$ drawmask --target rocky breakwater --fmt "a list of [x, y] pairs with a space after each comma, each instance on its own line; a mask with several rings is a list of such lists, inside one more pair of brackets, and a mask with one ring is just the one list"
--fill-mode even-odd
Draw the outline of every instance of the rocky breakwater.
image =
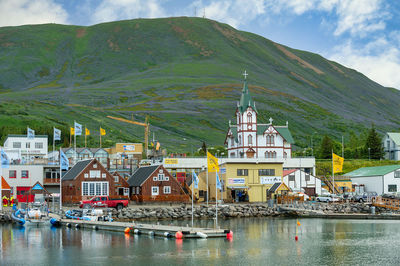
[[[150, 219], [154, 220], [173, 219], [190, 219], [192, 214], [192, 210], [191, 206], [182, 205], [177, 207], [152, 207], [128, 208], [118, 211], [114, 211], [114, 214], [117, 219], [121, 221], [138, 220]], [[277, 216], [281, 214], [276, 207], [269, 207], [265, 204], [242, 204], [238, 205], [224, 205], [218, 206], [218, 217], [224, 218], [237, 217], [256, 217]], [[204, 205], [194, 207], [194, 218], [199, 219], [214, 218], [216, 213], [216, 207], [211, 205], [208, 206]]]
[[12, 214], [8, 211], [4, 211], [0, 212], [0, 223], [8, 223], [12, 222], [11, 215]]
[[[281, 211], [291, 211], [293, 215], [293, 213], [297, 213], [302, 214], [306, 213], [317, 214], [371, 214], [373, 206], [369, 204], [349, 202], [345, 203], [312, 203], [304, 202], [306, 203], [287, 204], [283, 204], [279, 207]], [[397, 213], [397, 211], [390, 210], [383, 208], [378, 207], [374, 207], [375, 209], [375, 214], [386, 213], [388, 212], [393, 213]]]

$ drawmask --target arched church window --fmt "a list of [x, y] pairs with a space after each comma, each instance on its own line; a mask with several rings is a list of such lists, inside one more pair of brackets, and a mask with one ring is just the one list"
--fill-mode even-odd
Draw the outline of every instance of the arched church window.
[[273, 145], [274, 145], [274, 135], [271, 135], [271, 139], [270, 144]]
[[254, 144], [252, 142], [252, 135], [249, 135], [248, 138], [248, 144], [250, 145]]
[[252, 123], [252, 114], [249, 112], [247, 115], [247, 121], [248, 123]]
[[285, 151], [283, 154], [284, 159], [285, 158], [287, 158], [287, 153]]
[[234, 146], [234, 137], [231, 137], [231, 146]]
[[277, 157], [277, 153], [275, 152], [276, 151], [272, 152], [272, 158], [276, 158]]
[[239, 145], [241, 145], [241, 136], [239, 136]]

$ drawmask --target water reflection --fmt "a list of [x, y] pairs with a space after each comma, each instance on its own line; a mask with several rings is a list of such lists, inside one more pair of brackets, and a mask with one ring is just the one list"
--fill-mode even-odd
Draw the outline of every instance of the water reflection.
[[[240, 264], [251, 265], [268, 264], [272, 265], [303, 264], [323, 265], [330, 264], [383, 264], [396, 263], [398, 258], [397, 247], [400, 243], [400, 221], [378, 221], [311, 219], [302, 219], [298, 228], [299, 241], [293, 240], [296, 233], [296, 219], [246, 218], [246, 219], [220, 220], [221, 227], [230, 229], [234, 232], [233, 239], [222, 238], [193, 240], [189, 239], [177, 240], [173, 238], [168, 239], [146, 235], [128, 235], [117, 233], [69, 228], [55, 228], [17, 227], [9, 225], [0, 225], [0, 251], [1, 265], [18, 264], [26, 264], [27, 260], [32, 265], [55, 265], [65, 264], [82, 265], [139, 264], [169, 265], [184, 264], [198, 264], [202, 265], [217, 264], [235, 265]], [[196, 222], [196, 226], [209, 227], [214, 225], [212, 220], [202, 220]], [[186, 226], [187, 221], [167, 221], [165, 223]]]

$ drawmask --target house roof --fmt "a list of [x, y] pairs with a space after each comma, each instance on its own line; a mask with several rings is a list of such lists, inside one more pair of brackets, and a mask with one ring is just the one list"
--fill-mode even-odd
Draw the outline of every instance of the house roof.
[[241, 113], [242, 113], [247, 110], [248, 107], [252, 107], [255, 112], [257, 112], [254, 101], [252, 99], [250, 95], [249, 90], [247, 84], [247, 80], [244, 80], [244, 83], [241, 96], [240, 102], [238, 108]]
[[283, 173], [283, 177], [284, 177], [292, 173], [297, 171], [299, 169], [292, 169], [288, 170], [284, 170]]
[[131, 186], [141, 186], [145, 180], [147, 180], [149, 177], [160, 165], [154, 165], [150, 166], [146, 166], [138, 168], [132, 175], [128, 180], [128, 184]]
[[390, 137], [388, 138], [391, 138], [396, 145], [400, 145], [400, 133], [390, 132], [389, 132], [386, 134]]
[[378, 176], [382, 176], [395, 170], [400, 169], [400, 165], [385, 165], [387, 166], [369, 167], [363, 167], [348, 173], [343, 176], [354, 177], [359, 177]]
[[[287, 126], [274, 126], [274, 127], [276, 130], [288, 143], [293, 144], [294, 144], [294, 140]], [[257, 135], [261, 135], [268, 129], [270, 125], [257, 125]]]
[[[22, 135], [16, 134], [9, 134], [8, 133], [7, 138], [12, 137], [20, 137], [27, 138], [27, 135], [24, 135], [20, 134]], [[48, 138], [48, 136], [46, 135], [36, 135], [33, 137], [38, 138]]]
[[276, 184], [275, 182], [269, 190], [269, 192], [273, 192], [272, 193], [276, 192], [281, 185], [283, 183], [279, 182], [276, 182]]
[[63, 182], [65, 180], [74, 180], [78, 174], [79, 175], [94, 159], [90, 159], [86, 160], [78, 161], [62, 178]]

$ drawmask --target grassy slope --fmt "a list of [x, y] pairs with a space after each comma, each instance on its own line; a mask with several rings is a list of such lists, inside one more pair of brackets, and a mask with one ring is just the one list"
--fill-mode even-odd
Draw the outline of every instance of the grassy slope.
[[[283, 125], [287, 119], [294, 136], [299, 144], [305, 143], [314, 131], [339, 136], [350, 129], [358, 131], [374, 122], [383, 130], [396, 128], [400, 118], [396, 111], [400, 95], [396, 90], [385, 88], [373, 82], [357, 72], [325, 59], [318, 55], [281, 46], [254, 34], [238, 31], [227, 25], [200, 18], [168, 18], [164, 19], [141, 19], [108, 23], [87, 27], [69, 26], [50, 24], [43, 25], [0, 28], [0, 125], [19, 126], [23, 131], [27, 124], [57, 126], [67, 129], [74, 119], [88, 126], [95, 136], [100, 125], [107, 130], [107, 144], [117, 141], [140, 141], [143, 137], [143, 128], [108, 120], [105, 115], [118, 115], [143, 121], [146, 115], [150, 116], [151, 129], [165, 146], [173, 150], [189, 150], [190, 144], [199, 145], [203, 140], [213, 144], [223, 144], [228, 120], [233, 118], [236, 102], [240, 99], [241, 81], [240, 73], [245, 69], [249, 72], [250, 89], [259, 110], [259, 119], [265, 123], [271, 115], [276, 123]], [[98, 140], [94, 137], [90, 141], [93, 145]]]

